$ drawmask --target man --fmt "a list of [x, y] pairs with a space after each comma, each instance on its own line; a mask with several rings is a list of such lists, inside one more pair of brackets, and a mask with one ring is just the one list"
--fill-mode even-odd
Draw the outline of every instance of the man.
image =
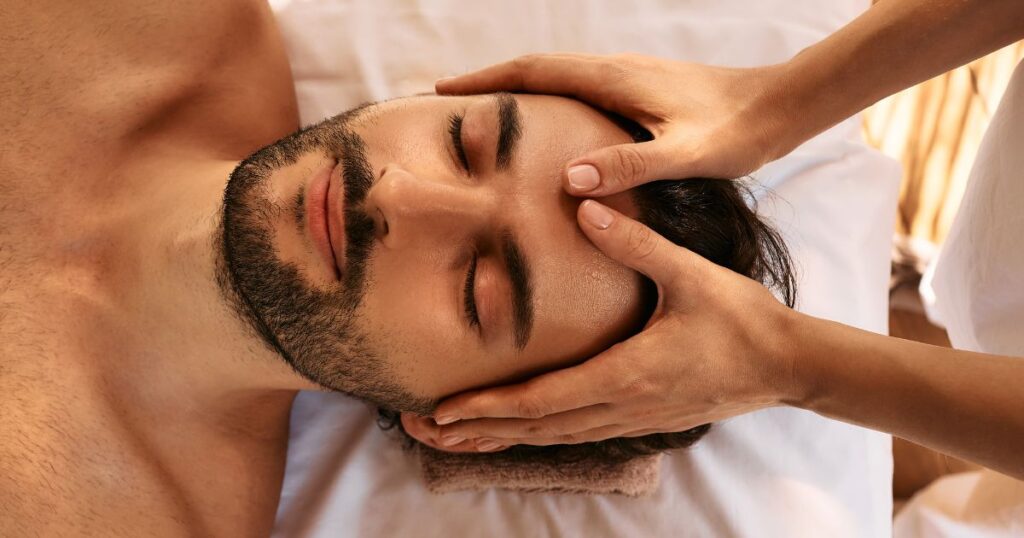
[[[273, 143], [296, 128], [295, 104], [288, 69], [271, 16], [263, 4], [236, 1], [216, 4], [32, 5], [4, 17], [5, 54], [0, 111], [8, 128], [0, 168], [0, 299], [0, 507], [0, 535], [264, 535], [272, 525], [285, 459], [289, 409], [296, 390], [327, 387], [394, 409], [425, 414], [443, 396], [578, 361], [635, 331], [654, 307], [645, 280], [600, 255], [575, 228], [575, 204], [562, 192], [556, 175], [568, 158], [596, 147], [630, 141], [630, 135], [596, 110], [563, 99], [537, 96], [417, 97], [360, 108]], [[791, 299], [791, 281], [784, 249], [729, 182], [694, 182], [604, 200], [717, 262], [775, 285]], [[432, 444], [427, 420], [406, 415], [407, 431]]]

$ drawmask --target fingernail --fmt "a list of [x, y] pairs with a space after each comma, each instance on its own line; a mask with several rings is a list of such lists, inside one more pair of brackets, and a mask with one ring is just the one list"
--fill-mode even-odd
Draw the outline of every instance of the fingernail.
[[577, 191], [588, 191], [597, 187], [600, 183], [600, 176], [598, 170], [593, 165], [586, 164], [582, 165], [577, 165], [570, 168], [567, 173], [570, 185]]
[[456, 76], [446, 76], [440, 78], [436, 80], [435, 84], [442, 84], [452, 80], [456, 78]]
[[441, 437], [441, 442], [442, 446], [448, 447], [453, 446], [465, 441], [465, 437], [457, 435], [446, 435]]
[[584, 219], [593, 226], [602, 230], [607, 229], [611, 224], [614, 217], [610, 211], [602, 205], [591, 200], [587, 200], [582, 203], [582, 211]]
[[457, 417], [450, 415], [443, 415], [434, 418], [436, 425], [445, 425], [450, 424], [457, 421], [458, 419]]
[[494, 440], [490, 439], [481, 439], [476, 441], [476, 447], [478, 451], [483, 452], [488, 452], [496, 450], [504, 446]]

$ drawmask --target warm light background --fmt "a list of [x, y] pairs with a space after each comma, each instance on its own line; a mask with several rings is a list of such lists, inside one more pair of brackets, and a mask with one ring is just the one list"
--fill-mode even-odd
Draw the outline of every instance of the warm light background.
[[896, 227], [897, 234], [938, 244], [945, 238], [957, 210], [980, 141], [1016, 66], [1024, 56], [1024, 40], [1002, 49], [962, 67], [908, 89], [881, 101], [867, 110], [864, 115], [864, 133], [868, 142], [902, 163], [904, 171]]

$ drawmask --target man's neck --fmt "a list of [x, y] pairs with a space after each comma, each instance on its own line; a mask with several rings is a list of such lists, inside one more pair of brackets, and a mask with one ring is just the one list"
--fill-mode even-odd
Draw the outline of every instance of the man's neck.
[[[153, 406], [171, 402], [177, 408], [189, 407], [199, 410], [204, 420], [215, 420], [221, 409], [231, 419], [232, 429], [242, 426], [233, 401], [263, 400], [267, 394], [313, 388], [293, 372], [273, 351], [262, 345], [223, 298], [216, 282], [221, 198], [229, 174], [236, 162], [206, 162], [181, 166], [182, 172], [189, 174], [187, 180], [154, 180], [145, 202], [136, 206], [133, 230], [123, 237], [131, 260], [130, 286], [123, 289], [110, 321], [123, 328], [118, 338], [107, 343], [134, 358], [102, 366], [147, 392], [139, 399], [152, 399]], [[257, 423], [264, 418], [258, 415], [252, 417]]]
[[[217, 249], [221, 195], [234, 162], [189, 162], [185, 159], [151, 160], [127, 173], [105, 201], [82, 200], [81, 226], [68, 229], [63, 242], [49, 242], [57, 267], [67, 275], [38, 294], [60, 318], [51, 321], [60, 333], [48, 336], [55, 360], [23, 375], [38, 382], [47, 399], [61, 405], [78, 405], [67, 414], [69, 424], [101, 416], [103, 420], [76, 427], [76, 436], [95, 446], [97, 453], [129, 454], [118, 471], [127, 475], [144, 474], [145, 469], [160, 469], [159, 479], [206, 528], [255, 519], [252, 524], [264, 529], [272, 523], [285, 463], [290, 405], [297, 389], [312, 388], [273, 352], [259, 342], [222, 297], [216, 283]], [[68, 378], [53, 390], [45, 385]]]

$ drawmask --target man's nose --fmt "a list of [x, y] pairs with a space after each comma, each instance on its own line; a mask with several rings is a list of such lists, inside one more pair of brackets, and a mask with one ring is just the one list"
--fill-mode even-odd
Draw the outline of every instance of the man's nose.
[[366, 198], [366, 210], [377, 222], [377, 232], [383, 244], [388, 247], [398, 247], [429, 238], [450, 240], [456, 236], [475, 232], [485, 226], [492, 212], [493, 201], [481, 189], [461, 183], [457, 179], [424, 177], [395, 164], [389, 164], [385, 168], [380, 178], [369, 191]]

